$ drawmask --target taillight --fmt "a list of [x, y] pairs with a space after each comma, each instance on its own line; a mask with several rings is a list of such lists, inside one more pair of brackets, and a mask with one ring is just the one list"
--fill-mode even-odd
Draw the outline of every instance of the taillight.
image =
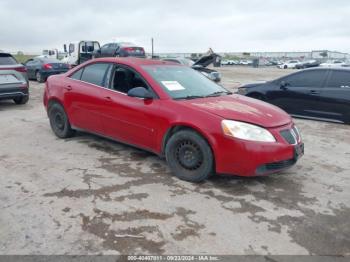
[[129, 52], [133, 52], [135, 49], [132, 47], [126, 47], [122, 49]]
[[27, 71], [28, 70], [24, 67], [16, 67], [18, 68], [14, 68], [14, 70], [22, 73], [26, 73]]
[[45, 64], [41, 67], [44, 69], [52, 69], [52, 65], [50, 64]]

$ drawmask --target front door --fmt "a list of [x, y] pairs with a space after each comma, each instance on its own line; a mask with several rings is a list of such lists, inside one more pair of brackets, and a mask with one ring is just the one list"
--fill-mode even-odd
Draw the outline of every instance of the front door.
[[321, 109], [320, 100], [321, 92], [324, 85], [327, 74], [327, 70], [321, 69], [316, 69], [314, 70], [307, 70], [296, 73], [285, 77], [281, 79], [277, 85], [276, 89], [271, 96], [272, 103], [280, 107], [290, 114], [305, 116], [310, 116], [317, 117]]
[[158, 111], [160, 100], [158, 99], [142, 99], [128, 96], [127, 93], [132, 87], [144, 87], [148, 89], [150, 88], [137, 72], [129, 68], [117, 65], [111, 73], [110, 83], [109, 88], [102, 91], [105, 101], [103, 110], [102, 125], [103, 123], [104, 133], [108, 136], [124, 142], [153, 151], [156, 147], [156, 137], [160, 115]]

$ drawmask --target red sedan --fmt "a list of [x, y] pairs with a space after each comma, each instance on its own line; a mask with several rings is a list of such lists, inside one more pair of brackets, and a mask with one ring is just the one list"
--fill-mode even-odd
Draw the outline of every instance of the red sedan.
[[300, 135], [290, 116], [279, 108], [257, 100], [239, 95], [235, 95], [194, 70], [182, 65], [161, 61], [133, 58], [102, 58], [89, 61], [61, 75], [50, 76], [47, 82], [44, 95], [44, 104], [47, 110], [53, 132], [60, 138], [66, 138], [74, 135], [74, 130], [82, 130], [138, 147], [165, 157], [173, 173], [181, 179], [197, 182], [206, 179], [213, 173], [246, 176], [258, 176], [270, 174], [292, 166], [302, 154], [304, 150]]

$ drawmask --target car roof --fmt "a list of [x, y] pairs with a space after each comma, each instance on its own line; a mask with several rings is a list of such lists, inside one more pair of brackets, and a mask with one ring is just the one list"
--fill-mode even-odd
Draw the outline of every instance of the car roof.
[[341, 70], [350, 71], [350, 67], [344, 67], [340, 66], [338, 67], [317, 67], [309, 68], [298, 71], [299, 72], [306, 71], [321, 70]]
[[[151, 59], [140, 58], [130, 57], [123, 58], [121, 57], [109, 57], [107, 58], [98, 58], [90, 61], [106, 62], [119, 63], [134, 66], [153, 65], [175, 65], [174, 63], [161, 60]], [[180, 64], [176, 64], [176, 65], [181, 66]]]

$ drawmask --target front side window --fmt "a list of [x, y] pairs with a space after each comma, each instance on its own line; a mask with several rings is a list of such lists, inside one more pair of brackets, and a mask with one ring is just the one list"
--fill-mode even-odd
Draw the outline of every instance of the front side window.
[[74, 44], [70, 44], [69, 47], [69, 53], [73, 53], [75, 48], [74, 49]]
[[144, 87], [145, 89], [149, 89], [147, 84], [146, 83], [140, 75], [134, 71], [128, 68], [120, 66], [116, 66], [112, 75], [111, 84], [110, 89], [123, 93], [127, 94], [130, 89], [137, 87]]
[[340, 71], [332, 71], [331, 74], [330, 78], [328, 82], [328, 87], [350, 87], [350, 72]]
[[82, 73], [81, 78], [82, 81], [86, 82], [103, 87], [105, 83], [105, 80], [110, 64], [106, 63], [94, 63], [96, 64], [92, 64], [85, 67]]
[[325, 70], [314, 70], [312, 71], [307, 71], [294, 74], [290, 76], [288, 76], [282, 79], [283, 82], [284, 80], [286, 84], [291, 87], [322, 87], [322, 86], [324, 82], [327, 71]]
[[231, 93], [227, 90], [211, 81], [200, 73], [190, 68], [185, 66], [169, 65], [151, 65], [142, 67], [154, 79], [160, 84], [164, 91], [168, 93], [172, 98], [177, 99], [188, 99], [200, 97], [215, 96], [229, 94]]
[[83, 72], [83, 68], [81, 68], [81, 69], [77, 71], [70, 76], [70, 78], [77, 80], [81, 80], [82, 72]]

